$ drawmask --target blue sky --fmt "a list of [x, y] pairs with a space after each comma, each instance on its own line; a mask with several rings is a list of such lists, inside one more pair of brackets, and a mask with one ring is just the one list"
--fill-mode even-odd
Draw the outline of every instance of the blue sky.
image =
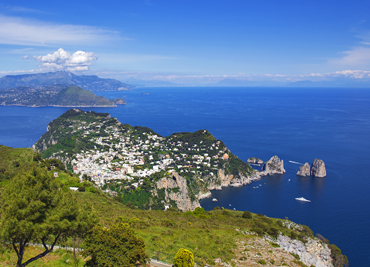
[[124, 1], [63, 1], [57, 4], [51, 1], [14, 1], [2, 0], [0, 6], [0, 75], [41, 72], [59, 70], [70, 70], [77, 73], [96, 74], [103, 77], [111, 77], [123, 80], [129, 78], [164, 80], [176, 82], [216, 82], [224, 78], [231, 78], [251, 80], [274, 80], [282, 82], [311, 79], [316, 80], [343, 77], [358, 79], [370, 78], [370, 1], [238, 1], [146, 0]]

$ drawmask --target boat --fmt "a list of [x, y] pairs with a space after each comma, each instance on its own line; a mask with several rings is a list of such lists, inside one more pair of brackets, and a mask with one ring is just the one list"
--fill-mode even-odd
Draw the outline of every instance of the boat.
[[215, 198], [212, 199], [213, 202], [217, 202], [218, 200]]
[[306, 202], [312, 202], [310, 200], [303, 198], [305, 197], [301, 197], [299, 198], [295, 198], [296, 200]]

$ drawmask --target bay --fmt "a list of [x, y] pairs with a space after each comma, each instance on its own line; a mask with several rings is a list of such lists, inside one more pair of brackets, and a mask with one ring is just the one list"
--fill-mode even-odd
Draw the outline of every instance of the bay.
[[[83, 110], [94, 110], [98, 112], [107, 112], [124, 123], [149, 127], [164, 136], [177, 132], [207, 129], [218, 139], [222, 140], [234, 154], [245, 161], [252, 156], [261, 158], [265, 161], [277, 154], [285, 163], [286, 174], [265, 177], [259, 181], [239, 188], [226, 188], [211, 193], [220, 201], [214, 202], [209, 199], [202, 200], [201, 205], [208, 210], [218, 206], [240, 210], [248, 210], [272, 217], [285, 218], [308, 226], [316, 233], [320, 233], [342, 249], [343, 254], [348, 256], [351, 266], [367, 266], [366, 244], [370, 237], [368, 224], [370, 217], [370, 184], [368, 180], [368, 153], [370, 149], [370, 90], [358, 88], [196, 88], [142, 88], [127, 92], [100, 92], [107, 98], [123, 97], [128, 104], [114, 108], [83, 108]], [[62, 114], [70, 108], [41, 107], [37, 108], [0, 106], [0, 143], [11, 147], [31, 147], [45, 131], [48, 123]], [[296, 173], [300, 165], [288, 162], [311, 163], [316, 157], [325, 161], [327, 169], [327, 178], [309, 178], [297, 177]], [[297, 202], [294, 198], [302, 196], [310, 200], [310, 203]]]

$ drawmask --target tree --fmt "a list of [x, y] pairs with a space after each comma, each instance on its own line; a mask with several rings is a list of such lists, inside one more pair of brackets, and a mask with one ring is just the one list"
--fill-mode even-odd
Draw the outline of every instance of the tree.
[[192, 252], [188, 250], [181, 248], [176, 254], [173, 261], [175, 267], [193, 267], [194, 265], [194, 257]]
[[[1, 191], [0, 198], [0, 238], [3, 242], [11, 247], [16, 253], [18, 258], [16, 267], [23, 267], [34, 261], [43, 257], [53, 250], [54, 246], [60, 238], [66, 238], [70, 236], [82, 235], [92, 228], [96, 221], [96, 217], [91, 213], [91, 209], [86, 207], [78, 209], [77, 200], [73, 197], [71, 192], [64, 192], [59, 182], [42, 168], [34, 167], [29, 173], [17, 173], [5, 188]], [[23, 257], [26, 246], [31, 242], [42, 243], [45, 251], [23, 262]]]
[[85, 239], [83, 246], [84, 249], [82, 253], [86, 257], [91, 256], [91, 259], [85, 264], [88, 266], [103, 266], [105, 267], [120, 266], [124, 267], [135, 266], [138, 260], [144, 266], [148, 257], [145, 251], [145, 244], [142, 238], [136, 235], [134, 231], [126, 224], [121, 223], [117, 223], [108, 228], [101, 225], [96, 225]]

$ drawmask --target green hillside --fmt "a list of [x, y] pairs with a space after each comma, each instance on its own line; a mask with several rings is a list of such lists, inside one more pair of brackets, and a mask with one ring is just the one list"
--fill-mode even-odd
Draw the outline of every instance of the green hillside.
[[[118, 222], [127, 223], [145, 241], [147, 253], [151, 258], [158, 258], [171, 264], [174, 254], [181, 248], [186, 248], [193, 252], [198, 265], [202, 266], [206, 264], [221, 266], [215, 261], [227, 262], [233, 266], [256, 266], [268, 261], [269, 266], [305, 266], [297, 256], [280, 249], [278, 245], [273, 242], [263, 241], [264, 236], [274, 239], [277, 235], [282, 234], [301, 241], [306, 242], [307, 238], [313, 238], [313, 232], [306, 226], [298, 225], [286, 219], [269, 218], [260, 214], [216, 208], [208, 212], [201, 208], [186, 212], [180, 212], [173, 208], [166, 210], [145, 210], [137, 209], [132, 206], [128, 207], [94, 187], [90, 181], [79, 183], [78, 178], [65, 171], [63, 164], [58, 160], [53, 159], [43, 160], [40, 155], [30, 149], [15, 149], [0, 145], [0, 175], [2, 182], [0, 186], [0, 204], [1, 202], [1, 192], [6, 184], [11, 183], [16, 173], [26, 173], [34, 171], [35, 168], [47, 170], [50, 176], [57, 172], [60, 177], [56, 178], [65, 191], [71, 186], [79, 187], [80, 192], [72, 192], [80, 204], [87, 203], [99, 217], [100, 223], [107, 227]], [[72, 253], [60, 250], [49, 255], [45, 259], [34, 262], [28, 266], [74, 266]], [[14, 266], [15, 253], [11, 249], [3, 247], [0, 241], [0, 266]], [[334, 245], [328, 244], [332, 251], [332, 256], [338, 261], [345, 261], [345, 256], [341, 255], [340, 250]], [[59, 240], [57, 245], [64, 246], [72, 246], [73, 242], [69, 240]], [[26, 251], [26, 256], [41, 250], [31, 246]], [[83, 266], [85, 258], [78, 256], [78, 266]], [[324, 243], [329, 241], [322, 239]]]
[[114, 104], [110, 101], [104, 97], [98, 96], [91, 92], [81, 88], [77, 86], [71, 86], [65, 89], [64, 89], [52, 98], [50, 103], [51, 105], [66, 106], [114, 106]]

